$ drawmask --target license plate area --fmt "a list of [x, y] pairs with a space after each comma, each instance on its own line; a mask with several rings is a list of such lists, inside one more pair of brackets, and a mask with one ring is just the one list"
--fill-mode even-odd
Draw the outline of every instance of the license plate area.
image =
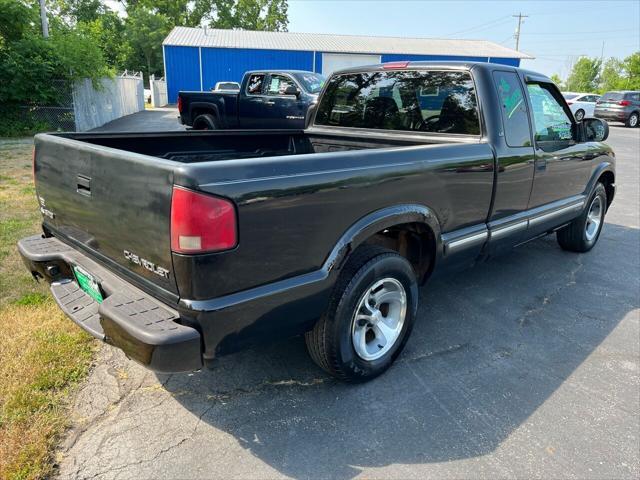
[[99, 282], [96, 278], [80, 266], [74, 265], [72, 269], [77, 282], [81, 289], [100, 304], [104, 299]]

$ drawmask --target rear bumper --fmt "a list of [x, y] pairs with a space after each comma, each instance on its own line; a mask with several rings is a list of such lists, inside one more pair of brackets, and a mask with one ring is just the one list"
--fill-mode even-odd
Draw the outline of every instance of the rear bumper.
[[[68, 317], [93, 336], [121, 349], [131, 358], [155, 371], [166, 373], [197, 370], [202, 367], [202, 343], [200, 333], [194, 328], [180, 323], [180, 316], [176, 310], [152, 297], [103, 267], [79, 251], [53, 237], [45, 238], [35, 235], [18, 241], [18, 249], [26, 266], [36, 279], [43, 278], [51, 284], [51, 291], [55, 300]], [[98, 280], [103, 293], [104, 301], [99, 303], [83, 291], [76, 281], [72, 272], [73, 266], [80, 266]]]
[[614, 110], [602, 111], [604, 110], [595, 109], [594, 116], [597, 118], [614, 121], [625, 122], [629, 114], [623, 110], [616, 111]]

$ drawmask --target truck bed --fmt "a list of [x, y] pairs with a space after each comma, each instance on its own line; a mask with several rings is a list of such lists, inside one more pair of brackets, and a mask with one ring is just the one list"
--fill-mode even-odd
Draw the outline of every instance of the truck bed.
[[228, 160], [357, 150], [406, 147], [416, 145], [440, 143], [455, 143], [463, 140], [450, 137], [445, 139], [414, 135], [393, 135], [383, 134], [370, 138], [342, 133], [314, 133], [288, 130], [258, 131], [249, 130], [239, 131], [227, 131], [136, 133], [97, 134], [93, 133], [75, 134], [60, 134], [61, 137], [120, 150], [152, 156], [183, 163], [193, 163]]
[[[397, 132], [372, 135], [360, 132], [335, 132], [328, 129], [308, 129], [304, 131], [279, 130], [130, 133], [76, 133], [42, 134], [36, 136], [35, 180], [46, 232], [73, 244], [146, 291], [171, 302], [179, 298], [203, 299], [213, 298], [319, 268], [329, 253], [327, 249], [354, 220], [385, 206], [403, 203], [431, 203], [446, 213], [441, 224], [446, 228], [460, 228], [486, 215], [490, 203], [493, 181], [494, 156], [489, 146], [474, 139], [447, 136], [405, 135]], [[172, 191], [175, 185], [232, 200], [238, 211], [239, 246], [229, 253], [192, 256], [172, 253], [169, 241]], [[193, 269], [219, 272], [222, 280], [205, 282], [192, 278]], [[263, 255], [286, 246], [287, 254], [273, 263]], [[457, 209], [463, 194], [476, 200], [471, 208]], [[131, 257], [141, 259], [132, 264]], [[158, 270], [169, 272], [158, 276]]]

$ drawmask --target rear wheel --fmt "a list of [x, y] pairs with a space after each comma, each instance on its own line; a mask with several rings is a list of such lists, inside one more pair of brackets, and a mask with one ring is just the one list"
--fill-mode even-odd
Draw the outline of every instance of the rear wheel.
[[607, 202], [606, 190], [602, 183], [598, 183], [587, 203], [587, 207], [581, 215], [568, 225], [557, 232], [557, 240], [562, 249], [577, 252], [586, 252], [592, 249], [597, 242], [603, 227], [606, 210]]
[[407, 260], [392, 250], [367, 245], [359, 248], [353, 253], [337, 282], [325, 313], [312, 330], [304, 336], [310, 356], [322, 368], [332, 375], [342, 380], [352, 382], [363, 382], [376, 377], [388, 369], [403, 348], [410, 334], [415, 318], [418, 299], [418, 288], [413, 268]]
[[206, 114], [202, 114], [197, 116], [194, 120], [193, 124], [193, 128], [197, 130], [214, 130], [218, 129], [217, 120], [214, 115], [208, 113]]
[[585, 111], [581, 109], [580, 109], [578, 110], [577, 110], [574, 116], [576, 121], [578, 122], [582, 121], [585, 115]]
[[633, 112], [628, 118], [626, 122], [625, 121], [625, 126], [628, 127], [634, 128], [638, 126], [640, 117], [638, 113], [637, 112]]

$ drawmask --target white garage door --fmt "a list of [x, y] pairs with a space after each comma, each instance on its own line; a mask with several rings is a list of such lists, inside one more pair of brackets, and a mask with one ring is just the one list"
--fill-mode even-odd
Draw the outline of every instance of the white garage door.
[[334, 71], [347, 68], [364, 65], [376, 64], [381, 62], [381, 55], [342, 54], [322, 53], [322, 74], [326, 76]]

